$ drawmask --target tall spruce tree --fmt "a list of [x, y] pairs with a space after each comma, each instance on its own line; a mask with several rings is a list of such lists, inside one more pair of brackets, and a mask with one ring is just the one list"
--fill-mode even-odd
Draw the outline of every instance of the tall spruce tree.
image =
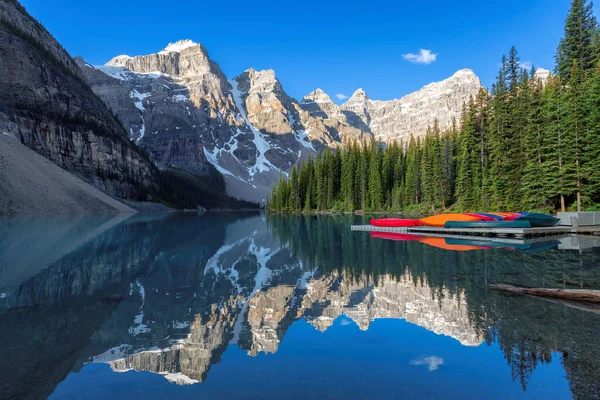
[[569, 108], [566, 120], [565, 139], [565, 146], [567, 150], [566, 156], [568, 172], [566, 186], [570, 192], [574, 192], [576, 196], [576, 203], [577, 211], [582, 211], [582, 202], [583, 180], [581, 167], [582, 163], [583, 148], [584, 116], [584, 103], [581, 70], [579, 69], [577, 60], [573, 60], [569, 81], [567, 87], [567, 103]]
[[531, 90], [528, 97], [529, 104], [526, 117], [526, 125], [523, 138], [525, 165], [523, 172], [522, 186], [523, 192], [523, 205], [524, 209], [533, 210], [544, 210], [549, 207], [548, 200], [544, 186], [544, 176], [545, 174], [544, 163], [545, 156], [544, 151], [546, 136], [544, 132], [544, 116], [542, 112], [542, 83], [532, 79], [531, 83]]
[[584, 113], [587, 117], [586, 128], [584, 134], [583, 144], [584, 152], [582, 156], [583, 161], [582, 170], [582, 175], [587, 179], [587, 194], [591, 202], [600, 202], [600, 169], [599, 165], [600, 155], [600, 62], [590, 79], [587, 85], [586, 104]]
[[571, 77], [571, 71], [574, 61], [576, 61], [581, 72], [585, 73], [594, 69], [597, 61], [598, 51], [597, 46], [595, 46], [595, 39], [597, 32], [597, 22], [593, 14], [593, 6], [591, 1], [583, 0], [573, 0], [567, 17], [565, 21], [564, 35], [558, 46], [555, 58], [556, 63], [555, 72], [567, 82]]

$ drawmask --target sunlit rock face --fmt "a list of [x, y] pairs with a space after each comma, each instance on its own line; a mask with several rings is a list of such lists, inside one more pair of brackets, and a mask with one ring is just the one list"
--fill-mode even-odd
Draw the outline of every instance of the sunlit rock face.
[[371, 100], [362, 89], [357, 90], [349, 100], [341, 106], [341, 109], [355, 127], [368, 127], [374, 136], [376, 140], [388, 143], [395, 141], [408, 141], [412, 134], [415, 138], [422, 137], [426, 134], [428, 126], [432, 126], [437, 119], [441, 131], [452, 128], [454, 119], [458, 125], [463, 106], [471, 97], [475, 97], [482, 87], [478, 77], [470, 69], [462, 69], [449, 78], [442, 81], [429, 84], [417, 91], [395, 100], [383, 101]]

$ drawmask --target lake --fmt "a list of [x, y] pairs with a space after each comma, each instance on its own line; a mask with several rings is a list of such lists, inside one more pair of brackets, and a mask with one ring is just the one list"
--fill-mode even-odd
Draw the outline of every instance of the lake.
[[228, 398], [309, 399], [359, 398], [478, 399], [486, 398], [537, 399], [591, 399], [600, 397], [600, 311], [596, 308], [491, 291], [490, 283], [507, 283], [535, 287], [600, 288], [600, 249], [596, 240], [553, 239], [528, 243], [500, 243], [489, 245], [439, 239], [391, 240], [349, 230], [352, 223], [366, 223], [363, 216], [293, 216], [246, 213], [170, 214], [34, 217], [0, 218], [0, 399], [149, 399]]

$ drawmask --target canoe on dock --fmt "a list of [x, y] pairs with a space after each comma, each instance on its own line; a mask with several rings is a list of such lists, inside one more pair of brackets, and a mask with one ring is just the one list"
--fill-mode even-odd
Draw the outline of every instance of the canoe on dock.
[[552, 227], [558, 223], [559, 219], [547, 214], [535, 213], [527, 212], [525, 213], [517, 213], [521, 215], [513, 219], [516, 221], [528, 221], [531, 225], [531, 227]]
[[480, 219], [482, 221], [497, 221], [502, 220], [502, 217], [490, 214], [484, 213], [466, 213], [465, 215], [476, 217]]
[[529, 221], [519, 220], [513, 221], [449, 221], [444, 224], [444, 228], [450, 229], [455, 228], [502, 228], [500, 229], [509, 228], [530, 228], [532, 227]]
[[582, 302], [595, 303], [600, 304], [600, 290], [574, 289], [560, 289], [538, 288], [531, 288], [519, 287], [506, 284], [490, 285], [492, 289], [527, 295], [560, 299]]
[[450, 221], [473, 222], [481, 222], [482, 220], [481, 218], [476, 216], [464, 214], [440, 214], [424, 218], [419, 220], [423, 225], [437, 227], [444, 227], [444, 224]]
[[423, 225], [419, 220], [415, 219], [408, 219], [388, 218], [383, 219], [373, 219], [369, 221], [372, 226], [385, 227], [410, 227], [421, 226]]

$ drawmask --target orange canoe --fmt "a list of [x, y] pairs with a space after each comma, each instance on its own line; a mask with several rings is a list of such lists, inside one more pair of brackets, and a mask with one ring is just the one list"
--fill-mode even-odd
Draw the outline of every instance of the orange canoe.
[[446, 222], [450, 221], [473, 222], [479, 222], [483, 220], [479, 217], [465, 214], [439, 214], [437, 215], [420, 219], [420, 222], [428, 226], [439, 227], [443, 227]]

